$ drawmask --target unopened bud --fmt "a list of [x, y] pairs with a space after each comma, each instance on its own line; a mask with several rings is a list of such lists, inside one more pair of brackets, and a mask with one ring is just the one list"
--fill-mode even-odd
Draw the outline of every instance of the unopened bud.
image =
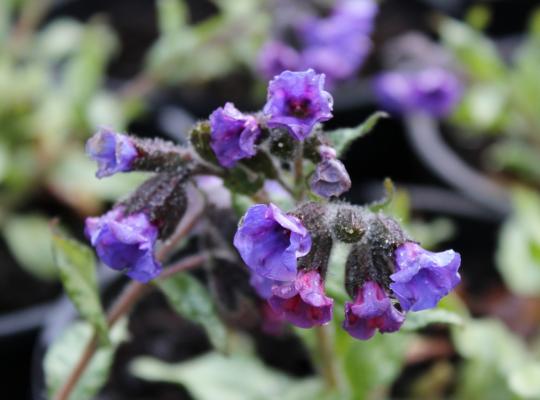
[[311, 179], [310, 184], [312, 191], [319, 196], [326, 198], [337, 197], [349, 190], [351, 186], [351, 180], [347, 171], [341, 161], [334, 159], [325, 159], [317, 165], [314, 173]]
[[351, 207], [344, 206], [339, 208], [335, 217], [332, 223], [332, 229], [334, 234], [337, 239], [345, 243], [357, 243], [363, 236], [366, 229], [360, 209]]

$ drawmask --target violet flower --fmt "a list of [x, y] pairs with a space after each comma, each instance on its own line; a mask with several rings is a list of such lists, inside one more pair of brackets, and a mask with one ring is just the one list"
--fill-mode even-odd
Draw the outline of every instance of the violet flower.
[[260, 204], [250, 207], [241, 221], [234, 238], [234, 245], [239, 252], [246, 265], [255, 273], [265, 278], [281, 281], [290, 281], [295, 279], [297, 270], [297, 258], [304, 256], [311, 250], [311, 236], [298, 218], [286, 214], [271, 202], [269, 205]]
[[232, 167], [241, 159], [253, 157], [256, 153], [256, 148], [255, 143], [261, 133], [257, 121], [253, 116], [245, 115], [235, 108], [232, 103], [226, 103], [225, 106], [217, 109], [210, 115], [211, 137], [210, 144], [218, 160], [221, 165], [228, 168]]
[[129, 215], [124, 215], [122, 207], [118, 207], [99, 217], [87, 218], [85, 232], [91, 243], [95, 248], [101, 261], [112, 269], [125, 272], [129, 277], [140, 282], [145, 283], [159, 275], [162, 268], [159, 262], [155, 259], [154, 248], [158, 235], [158, 228], [153, 225], [146, 214], [140, 213]]
[[322, 279], [318, 271], [314, 270], [300, 271], [294, 281], [274, 287], [272, 291], [272, 295], [268, 300], [269, 303], [276, 312], [281, 315], [289, 322], [301, 328], [308, 328], [328, 323], [332, 318], [333, 299], [327, 297], [324, 293], [324, 287]]
[[376, 97], [381, 106], [387, 111], [399, 114], [405, 112], [414, 108], [415, 102], [415, 91], [414, 91], [412, 78], [409, 74], [398, 72], [388, 72], [381, 74], [375, 79], [373, 87]]
[[272, 289], [275, 285], [280, 283], [280, 282], [270, 279], [264, 277], [256, 273], [252, 273], [250, 277], [250, 284], [259, 296], [263, 299], [268, 299], [272, 294]]
[[417, 244], [412, 242], [406, 242], [396, 249], [395, 258], [396, 272], [389, 277], [394, 282], [389, 285], [405, 311], [417, 311], [435, 307], [441, 298], [447, 295], [460, 281], [459, 269], [461, 260], [459, 253], [452, 250], [436, 253], [425, 250]]
[[440, 68], [429, 68], [416, 72], [390, 72], [381, 74], [375, 81], [374, 90], [379, 102], [384, 109], [396, 113], [404, 113], [414, 111], [421, 111], [436, 117], [442, 117], [448, 115], [455, 107], [461, 96], [461, 85], [456, 76], [450, 72]]
[[311, 190], [316, 194], [324, 198], [337, 197], [349, 190], [351, 186], [351, 180], [347, 171], [342, 162], [337, 159], [325, 159], [318, 163], [310, 182]]
[[366, 340], [372, 337], [377, 329], [382, 333], [387, 332], [393, 332], [399, 330], [406, 317], [396, 309], [387, 295], [379, 285], [373, 281], [367, 281], [358, 289], [354, 303], [347, 302], [345, 305], [345, 319], [342, 327], [352, 336], [358, 339]]
[[86, 146], [86, 151], [87, 155], [98, 163], [98, 169], [95, 175], [99, 178], [113, 175], [118, 172], [124, 172], [131, 171], [134, 162], [138, 155], [138, 151], [129, 136], [117, 133], [106, 128], [102, 128], [87, 141]]
[[438, 68], [427, 68], [417, 73], [413, 80], [413, 96], [416, 108], [436, 117], [442, 117], [448, 115], [455, 107], [461, 96], [462, 90], [460, 82], [454, 74], [444, 69]]
[[301, 57], [295, 49], [281, 42], [275, 40], [266, 43], [260, 51], [257, 62], [257, 68], [262, 75], [268, 79], [272, 78], [286, 70], [298, 70], [301, 64]]
[[310, 69], [302, 72], [285, 71], [271, 81], [269, 85], [267, 102], [263, 110], [268, 119], [268, 127], [282, 127], [287, 128], [292, 137], [300, 141], [305, 139], [311, 132], [316, 123], [328, 120], [332, 117], [333, 100], [331, 95], [324, 90], [325, 74], [316, 74], [314, 70]]

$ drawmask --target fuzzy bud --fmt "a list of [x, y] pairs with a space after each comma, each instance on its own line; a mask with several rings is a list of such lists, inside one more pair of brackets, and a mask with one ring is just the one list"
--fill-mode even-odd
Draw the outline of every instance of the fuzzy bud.
[[333, 233], [337, 239], [345, 243], [357, 243], [363, 236], [366, 229], [363, 221], [361, 212], [357, 209], [350, 207], [340, 207], [332, 224]]
[[159, 230], [159, 238], [166, 238], [173, 233], [184, 214], [187, 206], [187, 198], [184, 187], [186, 178], [186, 174], [158, 174], [149, 179], [145, 182], [126, 200], [122, 204], [127, 214], [132, 214], [140, 212], [144, 212], [148, 215], [150, 220]]

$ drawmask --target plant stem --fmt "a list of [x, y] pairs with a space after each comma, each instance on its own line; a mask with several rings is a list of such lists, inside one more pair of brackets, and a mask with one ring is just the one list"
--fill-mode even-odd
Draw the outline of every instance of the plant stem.
[[[90, 362], [97, 349], [98, 341], [98, 335], [95, 330], [92, 337], [85, 347], [79, 360], [63, 386], [59, 391], [55, 398], [57, 400], [67, 400]], [[135, 281], [132, 281], [125, 289], [112, 307], [107, 316], [107, 323], [110, 328], [119, 320], [118, 319], [130, 310], [135, 303], [148, 288], [148, 286]]]
[[294, 163], [294, 181], [296, 197], [297, 200], [302, 201], [304, 197], [305, 192], [304, 183], [303, 158], [303, 142], [298, 142], [296, 148], [296, 153]]
[[336, 362], [334, 358], [334, 350], [333, 348], [329, 330], [330, 326], [320, 326], [315, 328], [317, 342], [321, 357], [321, 371], [326, 385], [329, 390], [335, 390], [339, 385], [338, 371]]
[[[139, 299], [153, 288], [151, 285], [140, 283], [132, 280], [127, 286], [108, 312], [107, 319], [107, 323], [109, 328], [113, 326], [122, 316], [128, 313]], [[98, 333], [95, 331], [84, 349], [82, 355], [64, 384], [55, 397], [55, 400], [68, 400], [70, 395], [90, 362], [98, 347]], [[162, 260], [168, 255], [168, 251], [172, 250], [174, 246], [178, 242], [189, 233], [202, 214], [204, 207], [192, 214], [188, 220], [184, 220], [180, 227], [170, 240], [161, 248], [157, 255], [158, 260]], [[209, 255], [205, 253], [185, 258], [165, 269], [160, 279], [165, 279], [185, 270], [193, 268], [202, 264], [208, 259]]]

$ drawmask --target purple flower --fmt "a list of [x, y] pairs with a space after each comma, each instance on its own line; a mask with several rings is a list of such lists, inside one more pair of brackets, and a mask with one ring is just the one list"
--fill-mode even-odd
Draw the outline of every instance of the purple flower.
[[315, 270], [300, 271], [294, 281], [274, 287], [272, 291], [272, 296], [267, 300], [275, 311], [281, 315], [289, 322], [301, 328], [308, 328], [328, 323], [332, 317], [333, 300], [324, 294], [324, 288], [322, 279], [319, 273]]
[[347, 18], [351, 21], [352, 27], [356, 32], [368, 35], [372, 32], [375, 18], [378, 11], [378, 6], [376, 2], [372, 0], [341, 0], [336, 6], [333, 13], [335, 17]]
[[429, 68], [421, 71], [416, 74], [413, 80], [413, 92], [415, 107], [432, 115], [438, 117], [446, 116], [452, 111], [459, 100], [461, 96], [462, 89], [459, 81], [455, 75], [448, 71], [440, 68]]
[[256, 154], [256, 148], [255, 143], [261, 133], [257, 121], [253, 116], [245, 115], [236, 109], [232, 103], [226, 103], [224, 107], [220, 107], [210, 115], [211, 137], [210, 144], [220, 164], [228, 168], [233, 167], [239, 160], [252, 157]]
[[162, 268], [159, 262], [154, 257], [154, 247], [158, 234], [158, 229], [149, 220], [148, 216], [142, 212], [125, 216], [122, 208], [115, 208], [102, 216], [87, 218], [85, 233], [95, 248], [99, 257], [103, 263], [116, 270], [125, 271], [128, 276], [137, 281], [145, 283], [159, 275]]
[[131, 170], [134, 160], [138, 157], [138, 152], [132, 141], [128, 136], [117, 133], [103, 127], [86, 142], [86, 151], [87, 155], [98, 163], [98, 169], [95, 175], [99, 178], [110, 176], [118, 172], [126, 172]]
[[367, 281], [358, 289], [354, 303], [347, 302], [345, 305], [345, 319], [342, 327], [352, 336], [358, 339], [366, 340], [372, 337], [377, 329], [382, 333], [387, 332], [393, 332], [399, 330], [405, 318], [404, 315], [394, 308], [390, 299], [379, 285], [373, 281]]
[[321, 46], [308, 46], [302, 52], [302, 65], [306, 68], [312, 68], [317, 71], [325, 74], [330, 84], [332, 84], [336, 81], [345, 80], [355, 75], [364, 61], [371, 47], [370, 41], [366, 38], [359, 38], [350, 44], [343, 43], [339, 46], [333, 45]]
[[324, 198], [337, 197], [350, 189], [351, 185], [351, 180], [347, 171], [341, 161], [334, 159], [325, 159], [318, 163], [310, 182], [311, 190], [316, 194]]
[[267, 102], [263, 110], [264, 114], [268, 117], [268, 127], [283, 127], [288, 129], [290, 134], [297, 140], [304, 140], [311, 132], [316, 123], [328, 120], [332, 117], [332, 110], [333, 100], [331, 95], [323, 90], [325, 78], [324, 74], [316, 74], [314, 70], [310, 69], [303, 72], [297, 72], [285, 71], [271, 81], [269, 85]]
[[297, 270], [297, 259], [307, 254], [311, 247], [311, 236], [298, 218], [283, 213], [275, 204], [270, 203], [269, 205], [260, 204], [251, 206], [241, 221], [234, 238], [234, 245], [249, 268], [255, 273], [265, 278], [281, 281], [290, 281], [295, 279]]
[[375, 94], [382, 106], [389, 111], [399, 113], [414, 111], [422, 111], [436, 117], [441, 117], [449, 114], [453, 109], [461, 97], [461, 85], [455, 75], [441, 68], [428, 68], [417, 72], [391, 72], [380, 75], [374, 83]]
[[297, 51], [293, 48], [279, 41], [270, 41], [261, 48], [257, 62], [258, 69], [261, 74], [268, 79], [270, 79], [286, 70], [297, 70], [301, 64], [301, 58]]
[[396, 272], [390, 276], [393, 283], [389, 285], [405, 311], [417, 311], [434, 307], [442, 297], [446, 296], [460, 281], [459, 269], [461, 260], [460, 255], [452, 250], [436, 253], [425, 250], [417, 244], [412, 242], [407, 242], [396, 249], [395, 256]]
[[388, 72], [380, 75], [375, 79], [373, 88], [378, 101], [385, 110], [396, 113], [403, 113], [413, 108], [415, 103], [415, 93], [411, 76], [409, 74], [398, 72]]
[[280, 282], [270, 279], [264, 277], [255, 273], [252, 273], [250, 279], [250, 283], [258, 295], [263, 299], [268, 299], [272, 294], [272, 290], [273, 286], [280, 283]]

